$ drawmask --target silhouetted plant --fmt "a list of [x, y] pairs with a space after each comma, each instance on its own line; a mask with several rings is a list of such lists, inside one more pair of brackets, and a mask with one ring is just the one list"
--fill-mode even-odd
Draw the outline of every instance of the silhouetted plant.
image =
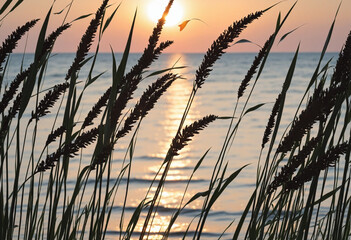
[[262, 141], [261, 147], [264, 148], [265, 144], [269, 141], [269, 137], [272, 132], [272, 130], [275, 124], [275, 118], [279, 110], [281, 103], [281, 94], [279, 94], [272, 109], [272, 111], [267, 124]]
[[339, 160], [340, 156], [346, 153], [350, 148], [349, 142], [345, 142], [332, 147], [324, 154], [320, 155], [316, 161], [311, 163], [304, 168], [290, 181], [286, 182], [284, 186], [284, 190], [288, 192], [288, 191], [295, 190], [302, 186], [305, 182], [311, 181], [312, 178], [318, 176], [322, 170], [324, 170], [335, 165], [335, 163]]
[[2, 65], [6, 58], [16, 47], [18, 42], [25, 33], [36, 24], [39, 20], [40, 19], [37, 19], [30, 21], [23, 25], [24, 26], [19, 27], [8, 36], [7, 39], [3, 42], [1, 47], [0, 48], [0, 71], [4, 70], [3, 69], [1, 65]]
[[275, 190], [280, 186], [288, 182], [298, 167], [302, 165], [305, 161], [305, 160], [311, 153], [316, 147], [318, 143], [321, 139], [321, 135], [317, 137], [312, 139], [308, 141], [299, 153], [291, 158], [287, 164], [282, 167], [280, 173], [275, 176], [273, 181], [267, 188], [267, 193], [271, 193]]
[[213, 65], [223, 54], [225, 49], [227, 49], [232, 41], [240, 35], [240, 34], [247, 26], [249, 24], [260, 17], [265, 11], [258, 11], [258, 12], [251, 14], [236, 22], [235, 22], [230, 26], [213, 42], [211, 46], [207, 51], [201, 64], [199, 68], [196, 72], [195, 81], [198, 88], [201, 88], [205, 80], [209, 75], [212, 70]]
[[82, 38], [79, 44], [77, 49], [75, 58], [66, 75], [65, 79], [67, 80], [74, 74], [79, 71], [82, 66], [84, 60], [91, 46], [96, 33], [97, 29], [100, 24], [104, 14], [106, 6], [107, 6], [109, 0], [104, 0], [100, 7], [96, 13], [94, 19], [92, 19]]
[[55, 130], [51, 133], [49, 134], [45, 145], [47, 146], [48, 145], [56, 140], [56, 138], [60, 137], [66, 130], [67, 129], [63, 126], [61, 126]]
[[250, 81], [255, 73], [256, 73], [257, 69], [265, 55], [267, 55], [269, 49], [272, 44], [273, 39], [274, 41], [275, 35], [276, 34], [272, 34], [261, 49], [258, 54], [255, 58], [253, 63], [247, 73], [240, 86], [238, 90], [238, 99], [243, 96], [245, 90], [249, 84]]
[[52, 90], [49, 90], [49, 91], [39, 103], [34, 112], [32, 112], [32, 116], [30, 120], [31, 121], [34, 119], [38, 120], [50, 112], [49, 108], [51, 108], [59, 98], [61, 94], [63, 94], [69, 86], [69, 83], [65, 82], [67, 83], [59, 84], [55, 85]]

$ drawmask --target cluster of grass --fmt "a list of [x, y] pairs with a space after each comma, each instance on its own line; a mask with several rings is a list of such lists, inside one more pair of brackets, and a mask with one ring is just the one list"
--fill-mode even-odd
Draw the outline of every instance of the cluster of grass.
[[[205, 116], [189, 125], [184, 125], [197, 93], [205, 83], [215, 63], [246, 27], [270, 9], [255, 12], [232, 24], [216, 39], [206, 53], [194, 77], [192, 91], [176, 134], [170, 142], [170, 147], [149, 189], [125, 227], [123, 221], [130, 182], [133, 152], [138, 130], [142, 126], [141, 122], [168, 88], [181, 76], [172, 73], [172, 69], [160, 70], [150, 76], [161, 75], [146, 89], [132, 109], [128, 111], [127, 106], [144, 77], [146, 71], [165, 49], [171, 45], [172, 41], [159, 42], [166, 15], [172, 6], [173, 0], [169, 1], [163, 15], [151, 33], [147, 46], [135, 65], [128, 72], [126, 68], [134, 26], [134, 19], [121, 61], [117, 64], [112, 52], [112, 83], [81, 122], [77, 120], [85, 92], [102, 75], [92, 76], [99, 50], [99, 42], [118, 9], [114, 9], [110, 15], [106, 15], [106, 8], [112, 8], [108, 0], [103, 0], [81, 39], [75, 57], [62, 82], [46, 90], [41, 90], [54, 42], [74, 23], [64, 23], [51, 33], [46, 34], [52, 7], [42, 24], [33, 61], [27, 69], [22, 69], [10, 83], [1, 88], [0, 107], [1, 114], [0, 149], [1, 158], [0, 167], [0, 235], [2, 239], [105, 239], [117, 193], [124, 196], [120, 225], [119, 238], [129, 239], [134, 233], [141, 239], [150, 237], [153, 222], [173, 159], [187, 144], [191, 144], [192, 137], [208, 126], [212, 121], [225, 118], [212, 115]], [[329, 64], [321, 65], [334, 28], [334, 20], [317, 65], [290, 125], [279, 139], [286, 96], [293, 78], [299, 50], [295, 54], [283, 85], [274, 105], [262, 139], [261, 152], [258, 162], [256, 186], [234, 230], [232, 239], [348, 239], [350, 235], [351, 220], [350, 169], [350, 127], [351, 33], [346, 41], [332, 73]], [[242, 119], [248, 114], [254, 114], [263, 104], [248, 108], [253, 91], [259, 79], [277, 35], [293, 9], [295, 3], [284, 18], [278, 17], [276, 28], [257, 55], [238, 89], [237, 101], [230, 121], [223, 145], [213, 169], [208, 188], [196, 194], [186, 202], [181, 201], [164, 232], [157, 233], [165, 240], [172, 232], [172, 227], [183, 210], [195, 200], [202, 200], [203, 204], [197, 217], [190, 223], [195, 230], [184, 235], [196, 239], [201, 239], [208, 216], [214, 203], [246, 166], [228, 174], [226, 156], [240, 127]], [[18, 41], [40, 20], [33, 20], [18, 28], [4, 40], [0, 48], [0, 87], [8, 69], [8, 60]], [[118, 141], [129, 134], [133, 135], [128, 150], [131, 159], [125, 161], [118, 176], [112, 176], [113, 152], [118, 146]], [[94, 147], [89, 165], [79, 167], [73, 191], [67, 190], [67, 179], [70, 167], [70, 159], [80, 156], [89, 145]], [[54, 115], [54, 122], [39, 156], [36, 151], [38, 124], [48, 114]], [[24, 1], [7, 0], [0, 10], [0, 15], [4, 17]], [[207, 151], [196, 165], [185, 187], [184, 197], [193, 176], [206, 156]], [[90, 63], [89, 75], [85, 81], [79, 80], [79, 72]], [[97, 34], [98, 42], [96, 50], [92, 57], [87, 55]], [[122, 179], [127, 179], [125, 191], [118, 189]], [[90, 196], [87, 192], [88, 181], [94, 182]], [[29, 137], [32, 151], [25, 154]], [[141, 219], [142, 210], [147, 210], [146, 219]], [[141, 220], [143, 225], [141, 229], [135, 228]], [[242, 109], [238, 108], [240, 101], [244, 101]], [[51, 112], [57, 104], [56, 114]], [[48, 150], [55, 148], [54, 153]], [[156, 190], [151, 194], [152, 187]]]

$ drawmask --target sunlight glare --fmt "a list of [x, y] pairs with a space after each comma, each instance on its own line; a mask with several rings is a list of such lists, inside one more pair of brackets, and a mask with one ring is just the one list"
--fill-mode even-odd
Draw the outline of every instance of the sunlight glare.
[[[168, 1], [162, 0], [153, 0], [148, 6], [148, 15], [151, 20], [156, 23], [162, 16], [164, 10], [167, 5]], [[182, 6], [178, 3], [174, 2], [168, 15], [166, 18], [166, 21], [165, 26], [173, 26], [179, 24], [179, 23], [182, 19], [183, 15], [183, 10]]]

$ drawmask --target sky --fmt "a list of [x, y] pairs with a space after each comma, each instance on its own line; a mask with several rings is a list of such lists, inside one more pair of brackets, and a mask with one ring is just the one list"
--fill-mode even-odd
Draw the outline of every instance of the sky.
[[[252, 12], [265, 9], [278, 2], [277, 0], [175, 0], [182, 13], [179, 23], [186, 20], [196, 18], [202, 21], [192, 20], [182, 32], [176, 24], [172, 26], [166, 26], [161, 36], [161, 41], [170, 40], [176, 42], [165, 52], [176, 53], [204, 53], [221, 32], [234, 22]], [[300, 43], [302, 52], [321, 52], [328, 32], [340, 3], [338, 0], [299, 0], [280, 32], [278, 39], [286, 33], [298, 27], [298, 29], [289, 35], [281, 42], [275, 44], [272, 50], [276, 52], [294, 52]], [[133, 52], [142, 52], [146, 45], [155, 23], [150, 16], [154, 13], [150, 9], [151, 4], [161, 5], [160, 1], [166, 4], [168, 0], [115, 0], [110, 2], [111, 6], [106, 13], [108, 17], [120, 3], [120, 5], [109, 27], [103, 35], [100, 45], [100, 52], [110, 52], [111, 47], [115, 52], [122, 52], [126, 43], [135, 11], [137, 10], [137, 15], [131, 50]], [[2, 21], [0, 29], [0, 40], [2, 41], [17, 27], [34, 18], [40, 18], [42, 23], [53, 1], [45, 0], [23, 0], [25, 1]], [[259, 19], [248, 26], [237, 40], [242, 39], [247, 39], [262, 46], [269, 36], [273, 33], [279, 13], [284, 17], [295, 1], [285, 0], [267, 12]], [[351, 0], [343, 0], [337, 17], [333, 35], [328, 50], [330, 52], [339, 52], [342, 47], [351, 28]], [[73, 22], [72, 27], [64, 32], [55, 45], [54, 52], [75, 52], [80, 39], [93, 16]], [[75, 0], [67, 17], [68, 23], [80, 16], [95, 12], [103, 0]], [[25, 37], [19, 44], [16, 52], [23, 52], [25, 47], [27, 52], [33, 52], [41, 25], [39, 24], [29, 32], [26, 45]], [[228, 48], [228, 52], [257, 52], [259, 47], [251, 43], [241, 43]], [[53, 14], [50, 19], [48, 33], [57, 28], [62, 22], [66, 12], [59, 14]], [[60, 12], [72, 0], [56, 0], [53, 7], [53, 12]], [[95, 45], [91, 48], [94, 52]]]

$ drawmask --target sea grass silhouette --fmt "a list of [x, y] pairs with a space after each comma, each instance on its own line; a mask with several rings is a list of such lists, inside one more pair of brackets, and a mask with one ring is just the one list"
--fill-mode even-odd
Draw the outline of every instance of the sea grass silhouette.
[[164, 42], [161, 42], [157, 48], [155, 48], [154, 53], [156, 57], [156, 58], [167, 48], [175, 42], [171, 41], [168, 40]]
[[[244, 29], [253, 21], [261, 16], [266, 11], [258, 11], [260, 12], [253, 13], [234, 23], [225, 30], [213, 43], [207, 51], [201, 64], [195, 75], [193, 94], [204, 84], [205, 80], [209, 75], [215, 62], [224, 54], [224, 50], [228, 48], [230, 43], [237, 37], [239, 36], [243, 29]], [[162, 187], [162, 183], [165, 179], [170, 168], [170, 165], [174, 156], [178, 155], [178, 152], [184, 147], [194, 134], [198, 133], [197, 127], [200, 127], [203, 123], [205, 127], [210, 122], [214, 121], [217, 117], [213, 115], [209, 115], [201, 120], [185, 127], [182, 131], [180, 127], [175, 137], [172, 141], [172, 143], [166, 157], [168, 161], [158, 186], [152, 200], [148, 213], [144, 222], [141, 234], [139, 239], [142, 240], [147, 229], [156, 201], [158, 198]], [[191, 104], [190, 102], [189, 107], [190, 109]]]
[[[95, 14], [95, 17], [91, 20], [89, 25], [81, 39], [81, 40], [77, 48], [76, 55], [74, 60], [67, 72], [65, 79], [66, 81], [69, 79], [80, 70], [91, 46], [96, 33], [97, 29], [101, 22], [106, 8], [109, 0], [104, 0], [99, 8]], [[44, 171], [54, 166], [54, 162], [59, 160], [62, 155], [73, 157], [77, 153], [80, 148], [83, 148], [95, 141], [97, 137], [98, 133], [98, 128], [94, 128], [84, 133], [77, 137], [74, 143], [58, 149], [55, 153], [47, 156], [46, 160], [39, 163], [37, 168], [37, 172]], [[93, 108], [92, 113], [88, 114], [85, 124], [90, 125], [92, 120], [100, 113], [99, 107], [101, 108], [104, 104], [102, 99], [100, 103], [101, 107], [99, 106]]]
[[168, 73], [158, 79], [146, 89], [135, 106], [126, 119], [123, 126], [117, 133], [114, 142], [105, 145], [102, 150], [97, 157], [94, 158], [91, 168], [94, 169], [97, 164], [101, 164], [106, 162], [109, 155], [113, 150], [115, 144], [117, 140], [127, 135], [132, 129], [135, 123], [140, 119], [145, 117], [148, 113], [154, 106], [158, 100], [163, 94], [179, 76], [174, 74]]
[[314, 177], [317, 177], [321, 171], [326, 169], [326, 168], [334, 166], [336, 162], [340, 159], [340, 156], [346, 153], [350, 150], [350, 145], [348, 142], [344, 142], [344, 143], [331, 147], [326, 153], [319, 156], [316, 162], [312, 162], [307, 166], [291, 180], [287, 182], [284, 186], [285, 193], [290, 191], [298, 189], [305, 183], [309, 181]]
[[[167, 16], [170, 9], [173, 3], [173, 0], [170, 0], [163, 13], [162, 17], [160, 18], [149, 39], [147, 47], [144, 50], [142, 55], [139, 59], [137, 64], [133, 66], [131, 70], [123, 77], [120, 83], [116, 90], [120, 93], [117, 98], [113, 103], [109, 122], [110, 121], [113, 130], [117, 126], [119, 119], [122, 114], [122, 112], [126, 107], [129, 100], [132, 99], [133, 94], [135, 91], [142, 78], [142, 73], [155, 61], [165, 48], [169, 47], [174, 41], [167, 41], [162, 43], [156, 48], [158, 42], [165, 22], [165, 17]], [[91, 166], [91, 169], [95, 169], [95, 165], [104, 163], [113, 150], [115, 142], [108, 142], [103, 145], [101, 153], [100, 153], [95, 157]], [[121, 130], [117, 133], [119, 138], [125, 135], [130, 131], [132, 126], [136, 122], [134, 122], [137, 117], [138, 116], [134, 115], [127, 119], [124, 129]]]
[[50, 169], [56, 166], [55, 163], [55, 162], [59, 161], [60, 157], [64, 154], [63, 153], [62, 149], [58, 148], [57, 151], [51, 154], [46, 157], [45, 161], [41, 161], [38, 165], [36, 169], [35, 173], [41, 172], [45, 172], [45, 171]]
[[97, 29], [100, 24], [105, 11], [105, 9], [109, 0], [104, 0], [100, 7], [97, 11], [94, 18], [91, 21], [83, 36], [82, 37], [77, 49], [75, 58], [66, 75], [65, 80], [67, 80], [74, 74], [79, 71], [82, 66], [83, 63], [85, 58], [86, 57], [91, 46], [96, 33]]
[[69, 82], [65, 82], [67, 83], [58, 84], [53, 87], [53, 89], [46, 93], [44, 97], [39, 103], [34, 112], [32, 112], [32, 115], [29, 121], [31, 121], [35, 119], [38, 120], [42, 117], [49, 113], [49, 108], [51, 108], [59, 98], [61, 94], [63, 94], [69, 86]]
[[162, 17], [160, 18], [149, 39], [147, 47], [144, 50], [142, 55], [139, 59], [137, 65], [133, 66], [129, 73], [123, 78], [119, 87], [121, 90], [120, 94], [114, 102], [110, 121], [111, 121], [112, 126], [116, 126], [123, 111], [127, 105], [127, 103], [131, 98], [142, 78], [143, 71], [149, 67], [153, 61], [157, 59], [159, 55], [166, 47], [170, 46], [172, 42], [168, 41], [162, 44], [155, 50], [161, 34], [165, 21], [165, 17], [167, 16], [170, 9], [173, 3], [173, 0], [170, 0], [163, 13]]
[[126, 119], [123, 128], [116, 133], [116, 139], [123, 137], [132, 130], [133, 125], [141, 118], [144, 118], [147, 114], [154, 106], [155, 104], [162, 95], [171, 85], [178, 77], [178, 76], [170, 73], [163, 76], [147, 88], [147, 89], [141, 96], [139, 101]]
[[213, 42], [211, 46], [207, 51], [201, 64], [199, 68], [196, 72], [195, 81], [197, 89], [201, 87], [205, 80], [209, 75], [215, 62], [223, 55], [225, 49], [227, 49], [232, 41], [240, 35], [240, 34], [247, 26], [249, 24], [260, 17], [265, 11], [258, 11], [258, 12], [250, 14], [240, 20], [235, 22], [230, 26]]
[[334, 71], [334, 73], [331, 79], [331, 81], [332, 85], [336, 85], [340, 84], [347, 85], [351, 80], [351, 32], [350, 32], [343, 48], [339, 55]]
[[[59, 36], [63, 33], [63, 31], [67, 30], [72, 25], [69, 23], [65, 23], [67, 24], [62, 25], [52, 32], [45, 40], [43, 44], [42, 49], [40, 56], [40, 57], [44, 56], [47, 52], [51, 51], [53, 47], [55, 42]], [[41, 59], [36, 59], [39, 60]]]
[[306, 107], [300, 114], [293, 122], [291, 128], [287, 134], [277, 148], [277, 152], [285, 153], [291, 150], [294, 144], [300, 142], [303, 137], [312, 127], [315, 122], [320, 121], [325, 121], [335, 105], [337, 98], [346, 91], [341, 85], [337, 86], [333, 85], [329, 88], [323, 90], [323, 83], [320, 83], [318, 87], [315, 90], [312, 97], [310, 98]]
[[204, 129], [204, 128], [208, 126], [208, 124], [216, 120], [218, 117], [214, 115], [208, 115], [197, 121], [196, 121], [189, 125], [184, 127], [184, 129], [180, 132], [178, 132], [178, 133], [172, 141], [169, 152], [171, 156], [174, 156], [179, 155], [179, 151], [186, 146], [191, 139], [194, 135], [199, 133], [199, 131]]
[[[143, 71], [144, 70], [149, 67], [154, 60], [156, 60], [161, 51], [156, 52], [155, 54], [155, 49], [159, 40], [163, 27], [165, 23], [165, 19], [168, 14], [170, 9], [173, 4], [174, 0], [170, 0], [164, 11], [162, 16], [158, 21], [158, 22], [151, 35], [149, 38], [147, 47], [144, 50], [142, 55], [138, 61], [138, 62], [131, 70], [126, 76], [124, 82], [126, 83], [134, 77], [141, 75]], [[166, 41], [168, 42], [162, 44], [159, 49], [163, 50], [174, 42], [170, 41]]]
[[45, 146], [47, 146], [51, 143], [55, 141], [58, 137], [62, 136], [62, 134], [66, 132], [66, 130], [65, 126], [61, 126], [49, 134], [46, 142]]
[[68, 147], [64, 148], [64, 154], [69, 156], [72, 157], [76, 156], [79, 150], [79, 149], [84, 148], [93, 143], [96, 139], [99, 133], [99, 127], [96, 127], [86, 132], [84, 132], [75, 139], [74, 143], [69, 145]]
[[[19, 73], [11, 83], [9, 88], [4, 92], [2, 99], [0, 102], [0, 114], [4, 111], [8, 104], [16, 93], [20, 85], [28, 76], [32, 70], [34, 65], [34, 63], [32, 63], [27, 69]], [[41, 54], [39, 54], [39, 59], [36, 60], [38, 61], [47, 53], [51, 50], [56, 40], [62, 33], [62, 32], [70, 27], [70, 24], [66, 24], [61, 26], [52, 32], [44, 41], [42, 49]]]
[[122, 89], [120, 94], [114, 103], [112, 113], [111, 122], [114, 126], [118, 124], [117, 123], [123, 111], [126, 107], [129, 100], [132, 99], [133, 94], [137, 88], [142, 78], [142, 74], [151, 64], [151, 63], [157, 59], [163, 50], [172, 44], [172, 41], [168, 41], [164, 43], [161, 43], [159, 47], [155, 49], [155, 47], [158, 41], [160, 33], [161, 33], [163, 25], [160, 25], [160, 19], [149, 40], [148, 46], [144, 51], [138, 62], [131, 70], [122, 80], [121, 85]]
[[299, 153], [291, 158], [287, 164], [282, 167], [280, 173], [275, 176], [274, 179], [271, 184], [268, 185], [267, 190], [268, 193], [272, 193], [274, 191], [280, 186], [288, 182], [298, 167], [303, 164], [305, 160], [311, 153], [316, 147], [322, 136], [320, 134], [319, 136], [308, 141]]
[[302, 111], [298, 118], [295, 119], [290, 130], [278, 147], [277, 152], [285, 153], [291, 150], [292, 146], [296, 143], [300, 141], [307, 131], [312, 128], [312, 126], [316, 121], [320, 120], [324, 121], [332, 110], [338, 97], [344, 95], [347, 91], [351, 78], [351, 31], [344, 46], [344, 47], [339, 56], [331, 80], [330, 88], [323, 90], [323, 83], [321, 82], [314, 92], [307, 105], [306, 109]]
[[90, 166], [90, 169], [93, 170], [95, 169], [96, 165], [105, 163], [110, 155], [114, 149], [114, 143], [112, 142], [103, 145], [101, 152], [96, 156], [94, 158]]
[[176, 135], [173, 139], [165, 159], [166, 163], [165, 168], [162, 174], [157, 187], [154, 195], [151, 201], [150, 207], [147, 215], [143, 225], [142, 231], [139, 238], [140, 240], [144, 239], [145, 234], [153, 211], [163, 185], [166, 179], [167, 174], [170, 168], [171, 163], [173, 157], [179, 155], [179, 151], [183, 149], [191, 140], [194, 135], [199, 133], [199, 131], [204, 129], [210, 123], [217, 119], [218, 117], [214, 115], [208, 115], [197, 121], [196, 121], [189, 125], [184, 127], [182, 131], [178, 131]]
[[267, 125], [265, 129], [264, 134], [262, 141], [261, 147], [264, 148], [265, 144], [269, 141], [270, 134], [272, 133], [272, 130], [275, 124], [275, 118], [279, 110], [281, 103], [281, 94], [279, 94], [272, 109], [272, 111], [268, 121]]
[[7, 133], [10, 126], [10, 122], [15, 116], [18, 112], [19, 111], [22, 97], [22, 93], [19, 93], [15, 99], [13, 103], [13, 105], [9, 110], [7, 115], [3, 116], [1, 123], [0, 133], [1, 139], [0, 137], [1, 141], [6, 134]]
[[11, 100], [12, 100], [18, 89], [20, 84], [21, 84], [28, 75], [30, 72], [30, 68], [28, 68], [17, 75], [13, 81], [11, 82], [10, 86], [4, 93], [0, 103], [0, 114], [3, 113], [6, 108]]
[[59, 161], [60, 157], [63, 156], [73, 157], [76, 156], [79, 150], [86, 147], [91, 144], [96, 140], [99, 133], [99, 128], [94, 128], [86, 132], [84, 132], [76, 138], [74, 142], [57, 149], [54, 153], [47, 155], [45, 161], [41, 161], [38, 165], [36, 170], [35, 173], [39, 172], [43, 172], [55, 166], [55, 162]]
[[[21, 83], [36, 70], [30, 67], [9, 89], [9, 93], [1, 99], [0, 106], [2, 118], [0, 125], [0, 145], [7, 148], [3, 160], [4, 164], [3, 181], [11, 179], [11, 173], [15, 173], [13, 180], [4, 184], [6, 190], [3, 195], [5, 223], [0, 230], [8, 239], [18, 236], [44, 236], [61, 239], [70, 238], [105, 238], [111, 224], [110, 217], [115, 205], [114, 199], [125, 170], [131, 170], [131, 165], [127, 164], [120, 172], [115, 181], [109, 182], [115, 171], [109, 165], [96, 173], [95, 177], [85, 168], [78, 167], [77, 177], [72, 180], [71, 173], [67, 178], [65, 169], [52, 172], [51, 176], [30, 177], [21, 184], [23, 180], [21, 163], [25, 168], [28, 159], [29, 168], [33, 166], [31, 158], [26, 159], [28, 148], [19, 129], [12, 135], [6, 133], [10, 128], [11, 121], [20, 110], [22, 94], [26, 95], [26, 88], [13, 100]], [[150, 37], [149, 44], [139, 61], [130, 72], [119, 80], [120, 84], [117, 90], [109, 88], [100, 98], [85, 118], [80, 130], [72, 133], [73, 127], [67, 129], [66, 139], [55, 152], [39, 159], [34, 174], [54, 169], [56, 162], [70, 159], [99, 139], [92, 158], [91, 170], [98, 164], [106, 163], [118, 139], [127, 135], [141, 118], [146, 116], [161, 96], [179, 76], [170, 73], [160, 78], [147, 88], [131, 111], [125, 110], [140, 82], [145, 71], [173, 41], [158, 42], [165, 16], [173, 2], [171, 0], [161, 20]], [[233, 239], [247, 227], [247, 238], [254, 239], [262, 232], [261, 238], [273, 236], [279, 238], [297, 232], [301, 235], [310, 236], [310, 229], [323, 236], [336, 235], [332, 231], [345, 231], [344, 238], [348, 236], [347, 219], [347, 191], [345, 196], [339, 196], [341, 204], [337, 208], [333, 204], [326, 211], [329, 222], [324, 230], [323, 217], [316, 217], [315, 224], [308, 218], [307, 214], [314, 213], [314, 201], [307, 200], [307, 205], [292, 198], [286, 202], [286, 198], [261, 198], [261, 188], [264, 197], [267, 184], [265, 174], [270, 179], [270, 166], [256, 177], [259, 182], [248, 205], [239, 222]], [[125, 198], [121, 210], [120, 238], [127, 238], [138, 233], [139, 229], [134, 228], [142, 220], [144, 225], [139, 239], [152, 238], [154, 219], [161, 204], [168, 173], [174, 156], [180, 155], [183, 148], [192, 141], [193, 137], [218, 117], [214, 115], [209, 115], [187, 126], [183, 125], [188, 113], [186, 108], [178, 132], [170, 144], [170, 148], [160, 169], [155, 175], [156, 189], [153, 180], [146, 197], [135, 210], [128, 227], [123, 225], [126, 202], [130, 197], [129, 176], [125, 193], [116, 197]], [[347, 45], [340, 55], [330, 88], [324, 90], [324, 83], [319, 85], [313, 95], [309, 100], [306, 108], [294, 121], [291, 130], [283, 140], [282, 152], [288, 151], [302, 139], [316, 121], [324, 122], [342, 95], [349, 91], [350, 72], [341, 72], [351, 65], [347, 58], [350, 54]], [[296, 189], [319, 175], [321, 171], [335, 164], [342, 154], [349, 153], [351, 144], [347, 142], [324, 150], [325, 154], [318, 156], [292, 178], [298, 167], [306, 161], [320, 142], [322, 135], [308, 141], [296, 156], [295, 154], [276, 176], [267, 191], [271, 193], [281, 185], [286, 192]], [[196, 193], [185, 205], [183, 200], [188, 200], [187, 184], [177, 212], [171, 216], [171, 224], [179, 212], [185, 209], [199, 197], [205, 197], [197, 227], [193, 238], [200, 239], [208, 212], [216, 200], [239, 173], [241, 169], [229, 175], [226, 167], [219, 161], [218, 174], [223, 170], [220, 178], [216, 178], [217, 164], [213, 167], [213, 187], [211, 181], [208, 191]], [[240, 30], [227, 29], [214, 43], [207, 53], [196, 75], [192, 94], [204, 84], [214, 65], [234, 38], [227, 31], [240, 32], [246, 25]], [[96, 33], [98, 26], [95, 21], [83, 37], [77, 51], [77, 55], [65, 78], [74, 80], [83, 64]], [[46, 114], [64, 90], [57, 90], [62, 84], [47, 93], [32, 114], [32, 118], [37, 120]], [[277, 114], [283, 103], [279, 94], [266, 127], [262, 143], [262, 148], [268, 143]], [[243, 96], [262, 59], [261, 50], [238, 90], [238, 99]], [[40, 56], [44, 57], [53, 46], [54, 41], [66, 27], [62, 26], [57, 31], [48, 37]], [[99, 126], [84, 132], [85, 128], [92, 125], [105, 106], [110, 112], [106, 112], [111, 119], [106, 118]], [[62, 126], [51, 132], [48, 138], [45, 147], [66, 133], [66, 128]], [[92, 22], [101, 10], [100, 25], [103, 18], [103, 12], [108, 6], [105, 0]], [[79, 109], [76, 99], [72, 98], [71, 105], [74, 112]], [[200, 165], [202, 158], [191, 173], [188, 183], [193, 179], [193, 174]], [[305, 211], [307, 217], [300, 217], [302, 212], [310, 206], [312, 211]], [[340, 214], [341, 224], [334, 224], [333, 218], [337, 219]], [[156, 232], [166, 239], [169, 232]], [[117, 128], [106, 127], [102, 124], [109, 125], [110, 120]], [[334, 134], [332, 139], [338, 139], [338, 128]], [[194, 95], [190, 96], [188, 103], [189, 109]], [[9, 139], [4, 145], [3, 138], [7, 134]], [[38, 147], [32, 141], [32, 152]], [[340, 107], [335, 107], [336, 114], [340, 113]], [[35, 61], [44, 60], [45, 65], [46, 59], [38, 57]], [[149, 211], [145, 221], [145, 207]], [[341, 122], [342, 127], [348, 127], [347, 123]], [[335, 184], [332, 193], [339, 189]], [[324, 205], [316, 206], [315, 210], [319, 210]], [[91, 191], [84, 190], [92, 184]], [[315, 190], [311, 189], [309, 194], [313, 195]], [[67, 110], [64, 119], [70, 114]], [[8, 136], [14, 136], [13, 142]], [[247, 218], [253, 219], [247, 224]], [[24, 121], [19, 119], [18, 125]], [[8, 151], [14, 150], [14, 155]], [[345, 182], [348, 180], [345, 172]], [[74, 121], [74, 115], [70, 120]], [[68, 122], [66, 127], [71, 126]], [[260, 180], [263, 176], [262, 185]], [[13, 106], [8, 105], [13, 102]]]
[[252, 65], [248, 71], [241, 84], [238, 90], [238, 95], [237, 97], [238, 99], [243, 96], [244, 92], [249, 84], [249, 83], [253, 76], [256, 72], [259, 65], [264, 57], [267, 53], [275, 37], [275, 34], [272, 34], [261, 49], [258, 54], [255, 58]]
[[36, 24], [39, 20], [40, 19], [36, 19], [31, 21], [30, 21], [23, 25], [24, 26], [19, 27], [9, 35], [5, 41], [3, 42], [1, 47], [0, 48], [0, 71], [2, 71], [3, 70], [2, 65], [6, 58], [16, 47], [18, 42], [25, 33]]
[[107, 90], [100, 98], [96, 104], [95, 104], [86, 117], [82, 125], [82, 129], [83, 129], [88, 126], [93, 124], [93, 120], [101, 113], [102, 106], [103, 107], [107, 105], [107, 102], [110, 96], [111, 90], [112, 89], [111, 87], [107, 89]]

